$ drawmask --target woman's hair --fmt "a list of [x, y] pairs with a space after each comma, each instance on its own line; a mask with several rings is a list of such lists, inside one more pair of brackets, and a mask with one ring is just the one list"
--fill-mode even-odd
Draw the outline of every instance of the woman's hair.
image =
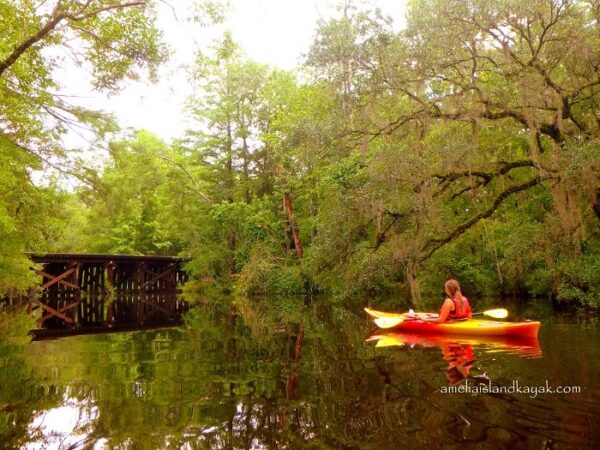
[[462, 294], [459, 282], [457, 280], [453, 279], [449, 279], [445, 284], [445, 290], [451, 298], [455, 298], [456, 294], [459, 293], [461, 299], [462, 295]]
[[465, 299], [462, 295], [460, 285], [458, 281], [454, 279], [449, 279], [445, 284], [445, 289], [447, 294], [453, 299], [459, 299], [458, 303], [455, 307], [457, 310], [457, 312], [464, 313], [465, 305], [464, 303]]

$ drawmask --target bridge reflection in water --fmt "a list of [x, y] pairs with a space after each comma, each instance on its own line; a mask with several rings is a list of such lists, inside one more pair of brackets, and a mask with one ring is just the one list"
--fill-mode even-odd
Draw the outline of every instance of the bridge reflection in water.
[[[177, 322], [189, 307], [188, 303], [179, 298], [181, 284], [188, 279], [182, 268], [182, 259], [166, 256], [107, 255], [99, 254], [27, 254], [37, 267], [32, 269], [41, 277], [40, 286], [29, 291], [27, 298], [29, 312], [39, 314], [38, 327], [42, 330], [69, 330], [73, 332], [84, 332], [167, 324]], [[39, 331], [33, 334], [44, 335]]]

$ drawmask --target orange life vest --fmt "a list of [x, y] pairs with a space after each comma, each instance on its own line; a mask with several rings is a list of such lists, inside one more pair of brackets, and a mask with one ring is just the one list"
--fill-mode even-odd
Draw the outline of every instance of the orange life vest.
[[453, 301], [454, 305], [454, 311], [451, 311], [448, 315], [448, 319], [458, 319], [467, 318], [469, 314], [470, 312], [471, 314], [471, 308], [467, 298], [464, 296], [462, 296], [463, 300], [464, 300], [463, 305], [463, 310], [462, 314], [458, 312], [460, 310], [457, 306], [456, 301], [455, 299], [450, 299]]

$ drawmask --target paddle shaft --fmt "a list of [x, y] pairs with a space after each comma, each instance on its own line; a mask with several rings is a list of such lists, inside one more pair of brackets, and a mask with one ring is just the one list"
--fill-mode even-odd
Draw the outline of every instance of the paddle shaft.
[[[386, 329], [397, 326], [406, 320], [419, 320], [430, 321], [427, 319], [432, 319], [439, 318], [439, 314], [428, 314], [426, 318], [418, 315], [410, 316], [407, 314], [393, 314], [374, 311], [366, 308], [365, 309], [372, 317], [376, 325], [380, 328]], [[507, 310], [500, 308], [489, 310], [482, 312], [471, 313], [473, 315], [483, 315], [490, 316], [497, 319], [505, 318], [508, 314]], [[457, 319], [451, 319], [447, 321], [449, 322], [468, 320], [467, 318], [461, 318]], [[378, 317], [372, 312], [374, 312], [381, 315]]]
[[[466, 317], [462, 317], [464, 318], [453, 318], [447, 319], [447, 323], [448, 322], [465, 321], [469, 319]], [[473, 316], [481, 316], [486, 315], [487, 312], [488, 314], [488, 310], [483, 312], [477, 312], [470, 314]], [[411, 320], [420, 319], [417, 314], [414, 318], [408, 319]], [[439, 317], [439, 313], [434, 316], [432, 314], [432, 317]], [[407, 318], [403, 319], [406, 320], [406, 319]]]
[[[480, 316], [486, 314], [483, 312], [476, 312], [471, 314], [473, 316]], [[449, 319], [452, 320], [465, 320], [468, 318], [460, 318], [458, 319]], [[439, 317], [439, 314], [434, 314], [436, 315], [432, 315], [431, 317]], [[415, 316], [416, 319], [419, 316]]]
[[[495, 318], [499, 319], [502, 318], [506, 318], [509, 312], [502, 308], [495, 308], [497, 309], [488, 310], [481, 312], [475, 312], [470, 315], [475, 316], [479, 316], [484, 315]], [[439, 314], [435, 314], [437, 315], [432, 315], [432, 317], [439, 317]]]

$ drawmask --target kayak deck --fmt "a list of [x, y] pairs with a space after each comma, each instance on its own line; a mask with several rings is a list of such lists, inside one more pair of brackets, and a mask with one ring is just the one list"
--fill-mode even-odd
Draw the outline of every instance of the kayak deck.
[[[493, 320], [477, 319], [451, 321], [438, 324], [415, 319], [407, 314], [398, 314], [374, 310], [369, 308], [365, 308], [366, 313], [374, 320], [383, 317], [387, 318], [400, 317], [404, 320], [391, 328], [398, 330], [414, 333], [439, 334], [467, 335], [474, 336], [504, 336], [527, 337], [536, 337], [541, 324], [537, 321], [509, 322], [505, 322]], [[415, 313], [420, 316], [437, 316], [429, 313]]]

